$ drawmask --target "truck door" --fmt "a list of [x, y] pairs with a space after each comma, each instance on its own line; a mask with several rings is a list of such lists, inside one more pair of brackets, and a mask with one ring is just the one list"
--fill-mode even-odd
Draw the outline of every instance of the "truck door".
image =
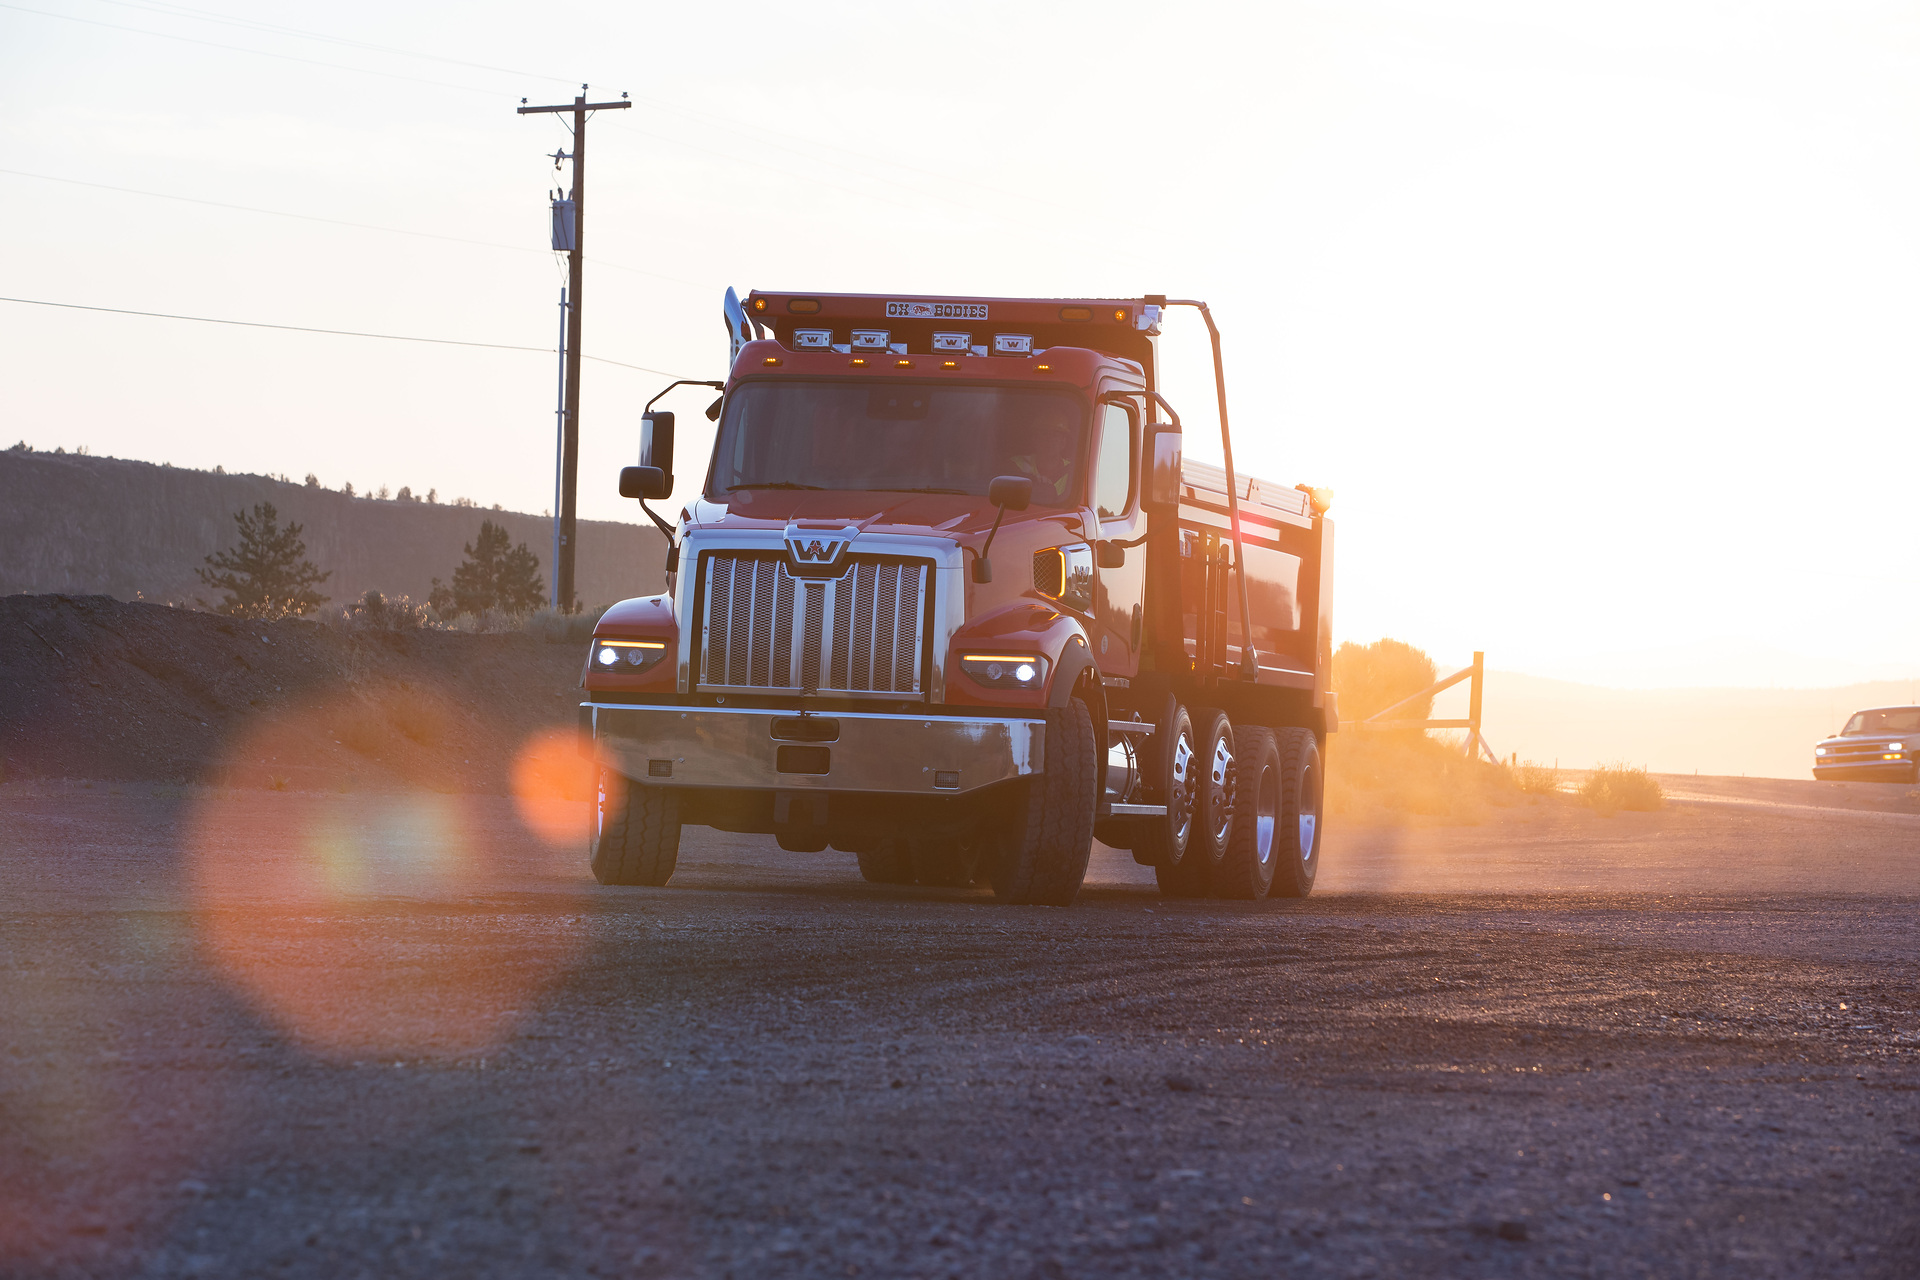
[[[1134, 404], [1105, 401], [1097, 406], [1098, 439], [1095, 443], [1093, 500], [1098, 540], [1111, 543], [1135, 543], [1145, 534], [1146, 518], [1141, 506], [1140, 453], [1141, 428], [1139, 410]], [[1142, 639], [1146, 550], [1144, 545], [1108, 549], [1109, 558], [1116, 552], [1125, 558], [1119, 567], [1097, 567], [1093, 642], [1099, 667], [1105, 674], [1130, 677], [1137, 673]], [[1096, 566], [1101, 558], [1096, 547]]]

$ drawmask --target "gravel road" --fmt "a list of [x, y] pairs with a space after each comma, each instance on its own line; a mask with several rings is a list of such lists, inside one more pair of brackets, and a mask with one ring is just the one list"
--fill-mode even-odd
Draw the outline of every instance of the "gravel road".
[[560, 819], [497, 797], [13, 783], [0, 790], [0, 1272], [13, 1276], [1485, 1276], [1914, 1276], [1920, 1272], [1920, 816], [1900, 795], [1876, 808], [1828, 791], [1750, 794], [1716, 784], [1660, 812], [1602, 818], [1557, 800], [1499, 811], [1485, 826], [1334, 828], [1321, 892], [1302, 904], [1164, 903], [1127, 856], [1101, 853], [1082, 901], [1070, 910], [996, 908], [983, 893], [870, 888], [844, 856], [784, 854], [767, 841], [692, 832], [669, 890], [596, 889]]

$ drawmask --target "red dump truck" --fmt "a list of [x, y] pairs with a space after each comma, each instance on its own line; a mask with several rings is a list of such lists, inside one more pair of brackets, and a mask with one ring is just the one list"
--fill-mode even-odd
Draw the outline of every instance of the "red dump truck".
[[[1308, 894], [1320, 862], [1324, 739], [1339, 723], [1329, 681], [1333, 528], [1319, 490], [1271, 484], [1234, 472], [1218, 331], [1205, 305], [1162, 298], [1046, 300], [756, 292], [727, 304], [734, 350], [703, 488], [669, 527], [668, 592], [621, 603], [600, 618], [586, 666], [581, 720], [601, 776], [590, 864], [601, 883], [664, 885], [673, 874], [683, 825], [773, 835], [784, 850], [850, 852], [867, 881], [960, 886], [985, 878], [1003, 902], [1067, 905], [1078, 893], [1095, 838], [1152, 867], [1166, 895], [1251, 899]], [[1155, 348], [1163, 319], [1194, 307], [1212, 338], [1225, 469], [1184, 461], [1182, 417], [1159, 390]], [[645, 501], [673, 490], [673, 418], [646, 413], [639, 466], [621, 472], [621, 493]]]

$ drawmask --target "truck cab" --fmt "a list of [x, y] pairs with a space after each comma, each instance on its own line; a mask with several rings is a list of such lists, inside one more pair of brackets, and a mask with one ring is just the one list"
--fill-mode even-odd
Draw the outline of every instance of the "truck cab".
[[[985, 877], [1007, 901], [1066, 904], [1079, 889], [1094, 836], [1155, 867], [1164, 890], [1184, 896], [1302, 894], [1310, 889], [1320, 844], [1319, 773], [1325, 733], [1338, 723], [1328, 688], [1331, 524], [1316, 494], [1186, 462], [1180, 417], [1155, 386], [1155, 344], [1166, 299], [1013, 300], [753, 292], [728, 321], [736, 340], [702, 486], [674, 523], [668, 592], [615, 605], [596, 625], [581, 711], [601, 776], [591, 863], [602, 882], [664, 884], [672, 874], [683, 824], [773, 835], [788, 850], [850, 852], [869, 881], [963, 885]], [[671, 420], [652, 414], [622, 491], [643, 500], [671, 489]]]

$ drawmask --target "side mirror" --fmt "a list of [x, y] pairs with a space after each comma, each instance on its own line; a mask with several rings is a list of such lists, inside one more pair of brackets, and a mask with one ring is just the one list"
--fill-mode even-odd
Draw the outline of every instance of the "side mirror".
[[1182, 478], [1182, 434], [1177, 430], [1160, 423], [1150, 429], [1150, 473], [1147, 497], [1149, 503], [1164, 507], [1178, 505]]
[[619, 491], [622, 498], [645, 499], [665, 499], [671, 493], [671, 484], [667, 476], [660, 468], [651, 466], [630, 466], [622, 468], [619, 478]]
[[1003, 475], [993, 479], [989, 484], [988, 498], [995, 506], [1014, 511], [1023, 511], [1029, 506], [1034, 483], [1032, 477], [1020, 475]]
[[1124, 567], [1126, 560], [1126, 550], [1118, 541], [1097, 541], [1095, 545], [1095, 562], [1100, 569], [1118, 569]]
[[705, 411], [705, 415], [708, 420], [716, 422], [720, 416], [724, 403], [724, 394], [714, 400]]
[[658, 495], [650, 493], [644, 496], [665, 496], [673, 487], [673, 460], [675, 417], [671, 411], [653, 411], [643, 414], [640, 445], [639, 463], [642, 468], [654, 468], [665, 475], [665, 489]]
[[992, 568], [989, 555], [993, 540], [1007, 511], [1024, 511], [1030, 504], [1033, 486], [1033, 477], [1018, 475], [1001, 475], [989, 482], [988, 499], [998, 508], [994, 523], [972, 567], [972, 578], [977, 583], [984, 584], [992, 582]]

